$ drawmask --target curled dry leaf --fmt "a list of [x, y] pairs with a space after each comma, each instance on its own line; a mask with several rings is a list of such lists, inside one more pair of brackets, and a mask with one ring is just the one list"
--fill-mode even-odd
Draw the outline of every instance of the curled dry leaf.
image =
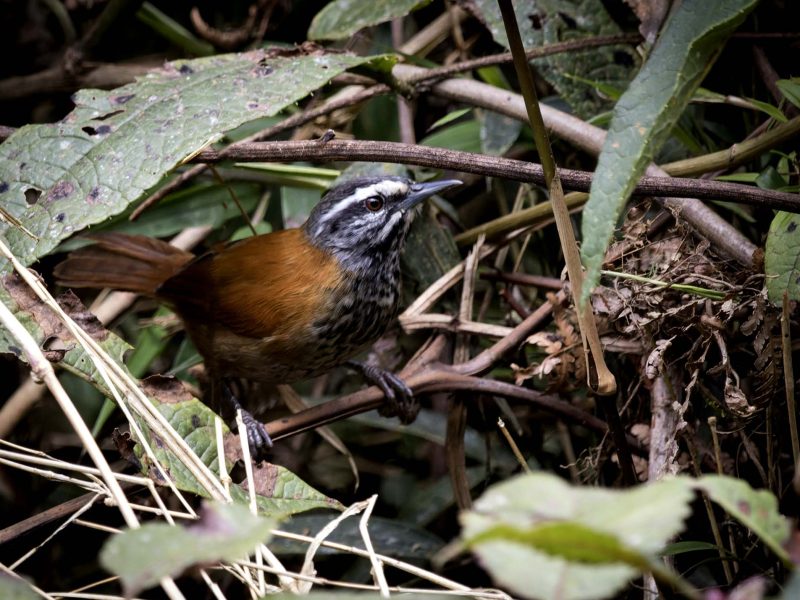
[[674, 336], [666, 340], [660, 340], [656, 341], [656, 347], [651, 351], [646, 360], [645, 369], [645, 374], [648, 379], [653, 380], [661, 373], [664, 355], [671, 345], [674, 338]]

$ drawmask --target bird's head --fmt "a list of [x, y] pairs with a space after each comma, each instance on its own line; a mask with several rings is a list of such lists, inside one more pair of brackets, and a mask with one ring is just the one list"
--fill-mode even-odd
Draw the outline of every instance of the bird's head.
[[421, 202], [431, 195], [462, 183], [457, 180], [442, 180], [425, 183], [418, 183], [403, 177], [389, 176], [353, 178], [329, 189], [311, 213], [303, 228], [311, 243], [320, 248], [331, 252], [345, 265], [355, 269], [367, 265], [373, 260], [383, 260], [396, 257], [402, 248], [411, 223]]

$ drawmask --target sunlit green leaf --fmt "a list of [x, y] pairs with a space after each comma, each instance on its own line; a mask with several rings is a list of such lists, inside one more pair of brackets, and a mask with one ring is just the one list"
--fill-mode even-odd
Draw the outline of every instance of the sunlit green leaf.
[[571, 486], [554, 475], [538, 473], [514, 478], [490, 488], [462, 518], [464, 541], [473, 549], [493, 578], [517, 595], [528, 598], [572, 600], [609, 597], [622, 588], [627, 581], [653, 564], [653, 558], [669, 540], [683, 528], [683, 521], [688, 516], [693, 496], [689, 481], [678, 479], [666, 480], [623, 491]]
[[165, 523], [148, 523], [137, 529], [129, 529], [112, 537], [104, 546], [99, 556], [101, 564], [110, 572], [120, 577], [127, 594], [132, 595], [155, 585], [164, 577], [177, 576], [191, 566], [217, 562], [241, 559], [252, 553], [258, 544], [265, 543], [270, 536], [270, 530], [276, 526], [276, 521], [252, 515], [245, 505], [206, 504], [199, 520], [186, 526], [172, 526]]

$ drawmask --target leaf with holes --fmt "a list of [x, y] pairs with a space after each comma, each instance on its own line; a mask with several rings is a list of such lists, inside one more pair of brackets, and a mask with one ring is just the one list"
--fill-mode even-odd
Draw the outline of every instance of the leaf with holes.
[[[348, 68], [371, 63], [385, 68], [385, 58], [361, 57], [344, 54], [299, 54], [291, 56], [273, 56], [263, 51], [172, 62], [131, 84], [111, 91], [83, 90], [73, 96], [77, 107], [59, 123], [24, 126], [0, 146], [0, 205], [36, 236], [35, 240], [23, 232], [0, 222], [0, 234], [4, 234], [13, 251], [27, 265], [56, 247], [61, 240], [91, 224], [98, 223], [122, 211], [160, 181], [185, 158], [244, 122], [275, 114], [311, 93]], [[8, 270], [8, 263], [2, 263], [0, 271]]]
[[[66, 328], [57, 314], [42, 302], [24, 281], [15, 274], [0, 275], [0, 299], [33, 337], [48, 359], [99, 388], [105, 395], [109, 393], [91, 358]], [[62, 309], [76, 322], [115, 360], [121, 364], [124, 354], [132, 347], [123, 340], [103, 327], [71, 291], [61, 295], [57, 300]], [[11, 353], [22, 359], [23, 355], [17, 343], [4, 328], [0, 327], [0, 354]]]
[[778, 512], [777, 498], [768, 490], [755, 490], [745, 481], [731, 477], [714, 475], [706, 475], [696, 480], [695, 488], [705, 492], [712, 501], [718, 504], [733, 517], [747, 527], [763, 541], [787, 566], [792, 562], [784, 546], [789, 539], [791, 528], [789, 521]]
[[[217, 473], [219, 468], [213, 411], [190, 393], [178, 379], [160, 376], [153, 376], [141, 381], [142, 390], [150, 397], [156, 400], [160, 412], [191, 449], [212, 472]], [[343, 505], [312, 488], [288, 469], [267, 463], [262, 463], [254, 469], [254, 482], [256, 489], [256, 502], [259, 513], [265, 516], [280, 518], [318, 508], [341, 509]], [[208, 495], [189, 470], [161, 441], [140, 418], [138, 422], [156, 458], [178, 489], [202, 496]], [[134, 451], [142, 471], [158, 483], [163, 484], [160, 472], [138, 445]], [[240, 441], [223, 425], [227, 470], [239, 456], [233, 456]], [[233, 500], [243, 504], [249, 503], [249, 496], [245, 485], [234, 484], [230, 487]]]
[[[626, 44], [561, 53], [533, 60], [533, 64], [543, 77], [573, 109], [580, 117], [590, 117], [610, 108], [610, 102], [584, 81], [593, 81], [619, 89], [624, 89], [632, 77], [638, 60], [635, 52]], [[560, 0], [516, 0], [513, 4], [524, 48], [535, 48], [546, 44], [602, 35], [617, 35], [623, 33], [599, 0], [578, 0], [567, 2]], [[476, 11], [491, 33], [496, 42], [508, 48], [508, 42], [497, 0], [474, 0], [465, 6]]]
[[800, 300], [800, 215], [786, 212], [778, 212], [771, 222], [765, 246], [765, 268], [767, 293], [770, 301], [778, 305], [782, 303], [783, 292], [787, 292], [789, 300]]

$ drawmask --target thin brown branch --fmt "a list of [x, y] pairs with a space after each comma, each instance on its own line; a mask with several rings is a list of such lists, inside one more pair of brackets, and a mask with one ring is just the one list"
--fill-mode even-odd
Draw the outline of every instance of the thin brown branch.
[[[391, 162], [415, 165], [438, 169], [447, 169], [544, 185], [544, 176], [541, 165], [517, 160], [439, 148], [390, 142], [347, 140], [333, 140], [323, 143], [313, 140], [307, 141], [263, 142], [231, 146], [223, 152], [204, 150], [193, 159], [198, 162], [213, 163], [228, 159], [244, 162], [278, 162], [302, 160]], [[645, 176], [640, 179], [633, 193], [637, 195], [652, 195], [681, 198], [688, 196], [696, 198], [728, 201], [800, 213], [800, 197], [796, 194], [767, 190], [741, 184], [708, 180]], [[559, 173], [564, 187], [577, 191], [589, 191], [593, 175], [585, 171], [560, 169]]]
[[563, 282], [558, 278], [514, 272], [503, 272], [487, 271], [480, 274], [483, 280], [502, 282], [542, 288], [552, 290], [560, 290], [563, 286]]
[[[549, 302], [539, 307], [512, 330], [512, 332], [470, 360], [453, 367], [453, 371], [466, 375], [478, 375], [487, 371], [505, 354], [521, 345], [526, 338], [542, 323], [549, 318], [552, 312], [552, 306]], [[562, 291], [556, 295], [557, 302], [564, 302], [565, 296]]]
[[[672, 210], [679, 211], [683, 219], [712, 242], [717, 250], [740, 263], [751, 267], [763, 261], [763, 252], [740, 232], [713, 210], [698, 199], [689, 197], [674, 201], [658, 198]], [[451, 78], [432, 84], [431, 91], [434, 95], [501, 113], [516, 119], [525, 120], [527, 116], [523, 98], [518, 94], [477, 81], [461, 78]], [[599, 155], [606, 136], [605, 131], [578, 118], [543, 104], [541, 110], [547, 127], [558, 137], [594, 155]], [[411, 77], [417, 76], [423, 68], [400, 64], [394, 67], [392, 73], [401, 83]]]
[[[572, 423], [576, 423], [603, 434], [607, 431], [607, 423], [569, 403], [563, 401], [554, 396], [504, 382], [455, 373], [447, 368], [433, 368], [409, 377], [404, 381], [417, 394], [430, 393], [440, 391], [466, 390], [501, 396], [529, 402], [542, 409]], [[272, 439], [276, 440], [357, 414], [378, 408], [385, 401], [382, 392], [376, 387], [371, 387], [315, 406], [299, 413], [281, 418], [266, 424], [266, 428]]]
[[[94, 492], [89, 492], [33, 515], [28, 518], [8, 526], [0, 530], [0, 545], [10, 541], [32, 530], [58, 519], [74, 514], [97, 494]], [[119, 485], [122, 490], [127, 492], [141, 484], [128, 481], [121, 481]]]
[[159, 62], [152, 62], [132, 64], [83, 63], [77, 73], [69, 72], [60, 64], [30, 75], [10, 77], [0, 81], [0, 100], [10, 100], [28, 97], [34, 94], [40, 94], [64, 91], [70, 91], [82, 88], [96, 88], [107, 89], [124, 85], [145, 74], [163, 63]]
[[[500, 382], [481, 379], [475, 376], [486, 371], [508, 351], [517, 347], [549, 316], [552, 310], [551, 303], [544, 304], [518, 325], [506, 336], [470, 360], [453, 366], [432, 363], [443, 349], [446, 339], [441, 335], [400, 373], [407, 385], [416, 393], [465, 389], [490, 393], [533, 402], [542, 408], [566, 419], [605, 432], [607, 427], [604, 422], [573, 406], [536, 391]], [[383, 395], [376, 386], [332, 400], [299, 413], [265, 424], [272, 439], [278, 439], [379, 407], [383, 401]], [[563, 294], [557, 294], [558, 302], [564, 300]]]
[[[639, 43], [642, 39], [639, 34], [622, 34], [606, 36], [586, 37], [567, 41], [543, 45], [526, 51], [526, 57], [531, 60], [557, 54], [584, 50], [611, 45], [632, 44]], [[460, 73], [477, 69], [511, 62], [512, 56], [510, 52], [506, 52], [464, 61], [450, 65], [430, 69], [409, 79], [409, 83], [427, 82], [452, 76]]]

